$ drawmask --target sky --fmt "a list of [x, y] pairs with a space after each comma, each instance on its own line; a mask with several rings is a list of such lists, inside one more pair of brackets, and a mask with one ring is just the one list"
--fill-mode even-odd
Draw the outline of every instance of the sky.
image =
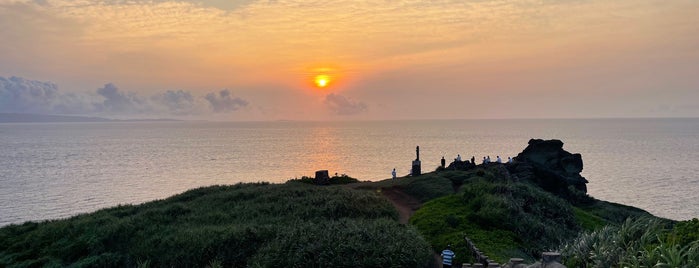
[[[618, 0], [428, 1], [376, 0], [370, 1], [212, 0], [170, 1], [0, 0], [0, 113], [28, 113], [100, 116], [114, 118], [168, 118], [243, 121], [272, 120], [353, 120], [426, 119], [675, 117], [699, 117], [699, 0]], [[325, 76], [324, 88], [315, 82], [317, 76]]]

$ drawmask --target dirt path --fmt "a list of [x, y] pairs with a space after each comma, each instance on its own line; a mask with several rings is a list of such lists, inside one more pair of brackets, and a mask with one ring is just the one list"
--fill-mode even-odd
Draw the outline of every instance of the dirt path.
[[386, 197], [399, 212], [399, 222], [403, 224], [407, 224], [410, 218], [416, 210], [420, 208], [421, 204], [419, 201], [401, 191], [394, 188], [388, 188], [381, 191], [382, 195]]
[[[399, 213], [399, 222], [403, 224], [408, 224], [410, 218], [416, 210], [420, 208], [421, 204], [418, 200], [406, 194], [402, 191], [394, 188], [388, 188], [381, 191], [382, 195], [387, 198], [396, 209]], [[441, 267], [441, 257], [435, 253], [434, 256], [434, 263], [433, 267], [437, 268]]]

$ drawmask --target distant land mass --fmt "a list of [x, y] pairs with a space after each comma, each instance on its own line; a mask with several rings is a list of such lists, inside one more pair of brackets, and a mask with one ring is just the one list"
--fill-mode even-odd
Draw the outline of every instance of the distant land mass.
[[126, 120], [102, 118], [102, 117], [73, 116], [57, 115], [35, 114], [2, 113], [0, 113], [0, 123], [31, 123], [54, 122], [123, 122], [146, 121], [179, 121], [172, 119], [132, 119]]

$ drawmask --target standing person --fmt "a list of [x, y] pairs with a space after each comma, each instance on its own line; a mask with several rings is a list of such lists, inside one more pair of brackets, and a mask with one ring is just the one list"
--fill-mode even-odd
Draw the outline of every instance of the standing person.
[[460, 154], [457, 154], [457, 156], [456, 161], [461, 162], [462, 161], [461, 158]]
[[444, 157], [444, 155], [441, 159], [441, 167], [444, 168], [445, 168], [446, 161]]
[[446, 268], [451, 268], [453, 259], [455, 257], [455, 253], [451, 250], [451, 245], [447, 245], [446, 249], [442, 251], [441, 255], [443, 262], [442, 260], [443, 266], [441, 267]]
[[475, 156], [472, 156], [471, 161], [472, 164], [475, 165], [476, 165], [475, 160]]
[[498, 163], [502, 163], [502, 161], [499, 155], [498, 155], [496, 159], [497, 164]]
[[392, 173], [392, 178], [395, 179], [396, 179], [396, 172], [395, 168], [393, 169], [391, 175]]
[[512, 158], [510, 157], [508, 157], [508, 159], [507, 163], [512, 164], [513, 162]]

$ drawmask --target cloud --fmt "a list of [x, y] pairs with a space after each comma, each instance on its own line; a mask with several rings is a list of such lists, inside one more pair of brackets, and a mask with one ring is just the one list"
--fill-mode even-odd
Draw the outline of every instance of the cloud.
[[56, 85], [48, 82], [32, 81], [17, 77], [11, 77], [7, 79], [0, 77], [0, 111], [5, 112], [11, 111], [33, 113], [42, 112], [49, 107], [54, 100], [58, 89]]
[[190, 116], [205, 115], [213, 113], [228, 113], [233, 112], [249, 104], [249, 102], [239, 97], [234, 97], [229, 90], [223, 90], [217, 93], [209, 93], [204, 96], [195, 96], [191, 92], [183, 90], [169, 90], [148, 96], [144, 96], [134, 92], [121, 91], [114, 83], [108, 83], [92, 92], [75, 93], [71, 92], [61, 92], [55, 83], [30, 80], [18, 77], [12, 77], [8, 78], [0, 77], [0, 113], [65, 114], [112, 116]]
[[209, 103], [214, 112], [218, 113], [235, 111], [242, 107], [248, 106], [248, 102], [240, 98], [235, 98], [231, 97], [231, 93], [228, 89], [224, 89], [217, 94], [211, 93], [207, 94], [205, 98]]
[[202, 112], [200, 101], [197, 100], [190, 92], [181, 90], [167, 90], [169, 91], [150, 97], [151, 101], [155, 103], [164, 108], [172, 114], [175, 115], [190, 115], [201, 114]]
[[53, 83], [25, 79], [20, 77], [12, 77], [8, 78], [0, 77], [0, 112], [9, 113], [37, 113], [41, 114], [54, 113], [84, 113], [92, 110], [89, 98], [80, 95], [72, 94], [64, 94], [60, 93], [57, 85]]
[[108, 82], [104, 87], [97, 89], [96, 93], [105, 98], [105, 99], [99, 107], [103, 111], [110, 113], [116, 113], [120, 114], [127, 113], [142, 113], [152, 111], [151, 105], [147, 100], [140, 97], [134, 93], [126, 93], [122, 92], [113, 84]]
[[338, 94], [331, 93], [326, 96], [324, 103], [331, 111], [338, 115], [353, 115], [361, 113], [367, 111], [367, 105], [362, 102], [354, 101], [343, 96]]

